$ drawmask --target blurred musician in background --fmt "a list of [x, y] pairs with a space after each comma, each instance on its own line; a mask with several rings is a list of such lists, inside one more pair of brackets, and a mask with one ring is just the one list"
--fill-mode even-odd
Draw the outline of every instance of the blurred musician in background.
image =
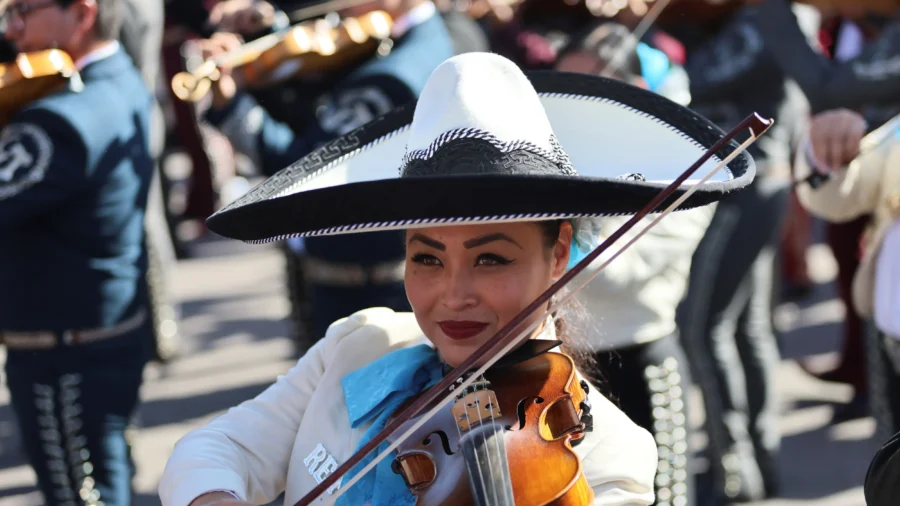
[[[296, 83], [290, 87], [301, 104], [292, 107], [293, 117], [284, 117], [285, 111], [273, 111], [272, 104], [256, 100], [248, 93], [240, 90], [226, 69], [213, 87], [213, 105], [206, 118], [218, 128], [267, 175], [273, 174], [318, 147], [417, 97], [434, 68], [454, 54], [454, 45], [443, 21], [430, 0], [380, 0], [342, 11], [347, 16], [360, 15], [380, 8], [393, 18], [390, 43], [381, 46], [385, 51], [349, 68], [342, 68], [336, 57], [334, 74], [324, 79], [310, 83]], [[384, 306], [397, 310], [409, 310], [402, 283], [405, 253], [401, 233], [388, 231], [356, 236], [319, 237], [290, 241], [289, 264], [297, 261], [301, 280], [288, 280], [294, 301], [309, 296], [311, 325], [301, 321], [297, 328], [300, 351], [304, 351], [336, 319], [365, 307]], [[281, 17], [270, 3], [255, 1], [245, 9], [236, 9], [221, 16], [218, 26], [248, 31], [269, 28]], [[223, 33], [204, 42], [208, 55], [237, 48], [237, 40]], [[248, 26], [247, 19], [259, 23]], [[303, 317], [295, 313], [295, 322]]]
[[[809, 107], [801, 91], [788, 80], [764, 45], [752, 9], [743, 6], [733, 14], [709, 24], [680, 22], [668, 30], [686, 46], [686, 69], [690, 78], [691, 106], [722, 128], [731, 128], [746, 115], [755, 112], [775, 119], [775, 126], [749, 150], [755, 160], [759, 176], [747, 191], [720, 202], [710, 225], [693, 258], [688, 293], [679, 311], [679, 326], [696, 381], [703, 391], [709, 440], [710, 474], [713, 497], [700, 500], [723, 500], [727, 502], [758, 500], [774, 495], [778, 489], [776, 461], [780, 442], [774, 375], [780, 357], [771, 317], [775, 248], [789, 192], [789, 176], [795, 144], [804, 131]], [[698, 494], [704, 495], [709, 489], [703, 484]]]
[[81, 75], [66, 88], [24, 105], [4, 127], [0, 136], [0, 232], [4, 238], [0, 256], [0, 337], [7, 348], [6, 372], [11, 401], [28, 458], [35, 471], [46, 504], [130, 505], [134, 469], [124, 431], [137, 404], [152, 326], [149, 319], [145, 283], [148, 256], [144, 244], [145, 210], [153, 168], [149, 142], [151, 97], [139, 72], [116, 40], [121, 26], [122, 0], [13, 0], [4, 13], [8, 37], [22, 54], [56, 47], [70, 55]]
[[[873, 130], [900, 112], [900, 0], [862, 0], [851, 2], [836, 2], [827, 14], [832, 17], [823, 52], [816, 51], [806, 40], [785, 0], [765, 0], [759, 7], [758, 23], [760, 31], [781, 69], [799, 84], [809, 99], [814, 113], [843, 108], [858, 110], [866, 120], [868, 129]], [[827, 233], [828, 241], [838, 265], [838, 292], [846, 309], [841, 360], [836, 368], [822, 372], [809, 371], [821, 380], [851, 384], [854, 388], [854, 398], [846, 405], [836, 409], [834, 420], [839, 421], [867, 416], [870, 404], [879, 421], [879, 426], [892, 434], [895, 423], [888, 407], [892, 401], [883, 399], [884, 395], [870, 395], [869, 391], [886, 392], [887, 377], [879, 372], [885, 350], [880, 340], [866, 345], [866, 319], [872, 316], [871, 311], [859, 313], [853, 299], [853, 284], [860, 266], [862, 246], [872, 217], [863, 214], [852, 220], [828, 224]], [[866, 358], [866, 348], [874, 350], [877, 356]], [[867, 373], [867, 364], [875, 365], [876, 369]], [[803, 146], [804, 151], [810, 151], [810, 146]]]
[[[710, 222], [715, 205], [668, 215], [585, 287], [579, 298], [589, 313], [604, 312], [603, 321], [587, 329], [587, 343], [595, 361], [596, 370], [591, 378], [597, 388], [637, 424], [650, 432], [657, 443], [658, 461], [655, 483], [656, 504], [696, 505], [692, 472], [691, 429], [687, 419], [689, 391], [692, 383], [689, 363], [677, 332], [676, 309], [686, 290], [692, 255]], [[561, 51], [556, 70], [608, 76], [647, 89], [668, 79], [663, 73], [677, 67], [658, 51], [639, 41], [626, 26], [612, 22], [602, 22], [579, 34]], [[621, 217], [603, 218], [599, 234], [602, 241], [628, 219]], [[684, 96], [688, 91], [668, 88], [674, 97]], [[630, 240], [636, 233], [628, 232], [623, 240]], [[654, 218], [644, 218], [648, 225]]]

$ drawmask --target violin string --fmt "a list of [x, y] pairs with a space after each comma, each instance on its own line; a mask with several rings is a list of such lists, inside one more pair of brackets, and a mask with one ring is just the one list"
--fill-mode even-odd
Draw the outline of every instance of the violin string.
[[[486, 449], [490, 443], [494, 442], [497, 446], [498, 455], [500, 455], [499, 451], [500, 447], [497, 441], [497, 431], [493, 414], [493, 410], [489, 401], [487, 408], [490, 415], [489, 421], [490, 419], [491, 441], [487, 441], [489, 436], [485, 431], [481, 431], [483, 441], [483, 445]], [[495, 477], [493, 458], [492, 460], [489, 456], [487, 464], [489, 474], [491, 477]], [[497, 487], [492, 487], [494, 504], [501, 504], [497, 495]], [[486, 382], [486, 379], [482, 376], [482, 382], [478, 384], [490, 395]], [[479, 403], [479, 398], [476, 398], [476, 403]], [[476, 407], [480, 410], [480, 406], [476, 404]]]
[[[479, 454], [477, 450], [478, 446], [474, 445], [475, 450], [474, 454], [477, 473], [477, 479], [481, 486], [481, 490], [486, 490], [486, 484], [482, 470], [482, 466], [480, 461]], [[474, 397], [474, 405], [477, 411], [479, 409], [478, 394], [480, 383], [476, 383], [472, 393]], [[465, 406], [466, 421], [468, 428], [468, 432], [471, 432], [473, 428], [469, 414], [468, 406]], [[476, 433], [475, 438], [476, 440], [472, 443], [477, 443], [477, 440], [478, 435]]]
[[[504, 446], [501, 444], [501, 440], [504, 436], [504, 430], [496, 424], [496, 419], [494, 415], [494, 411], [498, 406], [494, 405], [493, 401], [489, 396], [489, 407], [490, 419], [492, 430], [491, 436], [495, 447], [496, 454], [504, 458], [507, 456], [502, 450]], [[498, 496], [501, 493], [495, 486], [494, 490], [495, 496], [495, 504], [509, 504], [509, 502], [502, 502]], [[504, 494], [505, 496], [506, 487], [502, 488]], [[499, 399], [496, 399], [498, 403], [499, 405]], [[493, 477], [493, 469], [491, 469]]]
[[[414, 422], [398, 437], [393, 440], [385, 450], [380, 452], [345, 484], [342, 483], [335, 493], [326, 499], [326, 504], [333, 505], [342, 494], [360, 480], [384, 459], [391, 455], [410, 437], [437, 414], [442, 409], [455, 398], [452, 394], [438, 399], [430, 410]], [[543, 310], [542, 319], [536, 319], [523, 330], [518, 330], [529, 321], [527, 319], [514, 328], [511, 334], [516, 336], [501, 348], [499, 352], [487, 359], [484, 364], [466, 379], [462, 380], [457, 389], [464, 389], [471, 385], [477, 377], [521, 343], [522, 340], [541, 324], [548, 315], [549, 311]], [[658, 218], [643, 228], [638, 237], [643, 235], [656, 225], [661, 218], [669, 214], [680, 205], [716, 173], [738, 156], [745, 151], [748, 146], [757, 140], [759, 136], [751, 130], [751, 136], [711, 170], [697, 183], [688, 188], [685, 193], [659, 214]], [[586, 280], [576, 289], [571, 291], [563, 297], [558, 305], [564, 305], [585, 285], [598, 275], [610, 261], [606, 261], [599, 269], [589, 273]], [[615, 253], [613, 258], [618, 256], [634, 243], [633, 239]]]

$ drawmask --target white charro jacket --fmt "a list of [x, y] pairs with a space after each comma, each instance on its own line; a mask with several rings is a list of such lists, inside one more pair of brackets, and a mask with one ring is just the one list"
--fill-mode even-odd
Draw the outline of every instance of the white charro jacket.
[[[895, 220], [900, 219], [900, 139], [893, 136], [862, 154], [845, 168], [832, 174], [832, 178], [816, 190], [805, 184], [798, 185], [797, 194], [800, 201], [810, 212], [831, 222], [847, 222], [867, 214], [873, 214], [872, 220], [864, 238], [864, 252], [853, 281], [852, 296], [854, 307], [862, 317], [873, 317], [875, 304], [874, 297], [877, 259], [888, 230]], [[802, 150], [796, 161], [796, 169], [799, 175], [809, 174], [811, 168], [808, 158]]]
[[[242, 499], [255, 504], [263, 504], [275, 500], [283, 490], [286, 505], [292, 505], [352, 454], [369, 425], [354, 429], [350, 427], [341, 384], [343, 377], [391, 351], [427, 342], [411, 313], [396, 313], [383, 307], [359, 312], [332, 325], [324, 337], [285, 375], [260, 395], [233, 408], [204, 427], [189, 433], [176, 444], [159, 485], [159, 492], [163, 506], [185, 506], [206, 491], [231, 490]], [[653, 482], [658, 459], [656, 445], [649, 433], [636, 425], [608, 400], [592, 388], [589, 393], [595, 427], [575, 449], [582, 459], [585, 474], [596, 495], [594, 506], [650, 505], [654, 500]]]

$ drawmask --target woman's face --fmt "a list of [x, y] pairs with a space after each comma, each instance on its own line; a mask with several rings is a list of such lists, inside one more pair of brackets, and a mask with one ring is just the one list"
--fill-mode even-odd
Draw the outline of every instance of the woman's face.
[[[550, 248], [541, 227], [534, 223], [450, 226], [408, 230], [406, 234], [407, 247], [405, 281], [406, 291], [419, 325], [447, 363], [455, 367], [467, 358], [563, 274], [568, 263], [572, 232], [571, 224], [563, 222], [558, 239]], [[541, 316], [534, 313], [532, 320]]]

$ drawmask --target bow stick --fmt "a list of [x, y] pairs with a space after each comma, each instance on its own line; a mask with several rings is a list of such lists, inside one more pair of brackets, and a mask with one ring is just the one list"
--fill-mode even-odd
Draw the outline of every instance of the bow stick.
[[[403, 424], [433, 402], [438, 401], [431, 410], [391, 444], [387, 449], [378, 455], [337, 491], [329, 504], [333, 504], [340, 496], [393, 451], [449, 402], [453, 399], [456, 390], [468, 386], [506, 353], [515, 347], [544, 320], [537, 319], [521, 331], [515, 333], [527, 323], [529, 316], [539, 309], [643, 218], [654, 211], [692, 175], [716, 153], [722, 149], [743, 130], [750, 129], [750, 137], [710, 171], [701, 181], [689, 189], [635, 237], [590, 275], [577, 289], [585, 285], [622, 252], [657, 223], [663, 217], [674, 210], [706, 181], [741, 153], [771, 127], [773, 120], [767, 120], [753, 113], [711, 147], [690, 167], [583, 259], [554, 283], [483, 345], [439, 382], [427, 390], [397, 416], [392, 419], [384, 428], [346, 461], [297, 502], [294, 506], [307, 506], [331, 488], [366, 456], [383, 443]], [[462, 377], [482, 361], [482, 365], [466, 379]], [[572, 290], [562, 302], [569, 300], [578, 290]], [[438, 399], [443, 392], [448, 392], [442, 399]]]

